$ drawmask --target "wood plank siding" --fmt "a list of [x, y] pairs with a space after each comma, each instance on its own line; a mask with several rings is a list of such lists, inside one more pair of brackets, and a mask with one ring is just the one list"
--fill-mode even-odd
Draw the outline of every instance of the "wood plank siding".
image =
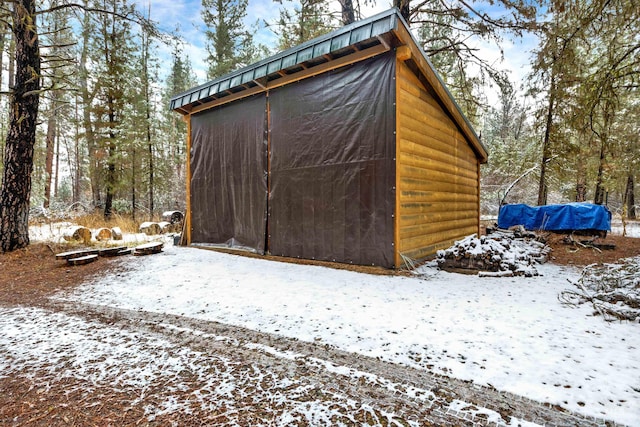
[[426, 87], [403, 61], [399, 60], [397, 64], [396, 95], [397, 99], [396, 180], [397, 192], [396, 213], [396, 265], [401, 266], [400, 254], [415, 259], [422, 259], [433, 254], [439, 249], [449, 247], [453, 241], [479, 231], [479, 161], [477, 155], [457, 126]]

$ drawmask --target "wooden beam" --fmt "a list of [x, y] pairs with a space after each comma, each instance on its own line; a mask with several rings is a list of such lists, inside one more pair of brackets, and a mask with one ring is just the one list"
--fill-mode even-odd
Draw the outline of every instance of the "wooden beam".
[[187, 144], [186, 151], [187, 155], [186, 164], [186, 211], [184, 229], [186, 234], [181, 239], [186, 245], [190, 245], [192, 241], [191, 239], [192, 219], [191, 210], [192, 212], [191, 199], [191, 189], [190, 191], [191, 183], [191, 160], [190, 156], [192, 143], [191, 136], [191, 115], [188, 115], [186, 120], [187, 126]]
[[360, 50], [355, 53], [341, 57], [335, 60], [289, 75], [285, 74], [282, 78], [268, 82], [264, 86], [259, 86], [218, 99], [193, 108], [189, 114], [193, 114], [199, 112], [219, 106], [237, 100], [252, 96], [259, 93], [279, 87], [308, 78], [348, 65], [376, 56], [390, 50], [383, 45], [376, 45], [364, 50]]
[[383, 36], [379, 35], [378, 34], [377, 38], [380, 43], [388, 50], [390, 49], [390, 46], [386, 39]]
[[411, 50], [408, 46], [404, 45], [396, 47], [396, 57], [398, 60], [403, 62], [408, 60], [411, 59], [412, 55]]
[[400, 89], [400, 77], [399, 73], [402, 65], [401, 61], [398, 57], [398, 52], [396, 52], [395, 83], [395, 97], [394, 101], [395, 111], [395, 148], [394, 161], [396, 165], [395, 180], [395, 189], [394, 226], [394, 265], [396, 269], [401, 268], [401, 256], [400, 225], [399, 220], [401, 216], [400, 204], [401, 188], [401, 177], [397, 170], [398, 162], [400, 158], [401, 140], [401, 133], [402, 129], [397, 125], [400, 123], [401, 117], [398, 101], [398, 97]]

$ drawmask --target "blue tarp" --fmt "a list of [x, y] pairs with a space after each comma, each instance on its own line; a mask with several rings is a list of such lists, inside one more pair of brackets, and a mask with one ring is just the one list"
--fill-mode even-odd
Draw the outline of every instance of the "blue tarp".
[[605, 206], [586, 203], [569, 203], [558, 205], [549, 205], [534, 207], [523, 204], [513, 204], [503, 205], [500, 209], [498, 219], [498, 227], [506, 229], [513, 226], [521, 225], [530, 230], [566, 231], [583, 230], [592, 230], [611, 231], [611, 213]]

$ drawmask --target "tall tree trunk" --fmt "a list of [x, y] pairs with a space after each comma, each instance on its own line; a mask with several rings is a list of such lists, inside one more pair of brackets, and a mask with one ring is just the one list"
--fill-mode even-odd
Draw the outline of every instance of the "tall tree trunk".
[[577, 167], [576, 190], [576, 195], [575, 202], [586, 202], [586, 193], [587, 189], [586, 180], [586, 174], [584, 162], [579, 159], [577, 163]]
[[394, 6], [398, 8], [399, 9], [401, 14], [407, 22], [410, 22], [410, 0], [394, 0]]
[[31, 186], [31, 178], [39, 101], [40, 79], [40, 57], [34, 0], [16, 0], [13, 4], [13, 31], [15, 42], [15, 77], [13, 91], [10, 100], [10, 117], [8, 133], [6, 138], [4, 167], [0, 197], [0, 250], [6, 252], [29, 246], [28, 221]]
[[54, 174], [54, 178], [53, 189], [54, 197], [56, 200], [58, 196], [59, 182], [59, 174], [60, 152], [60, 137], [58, 132], [56, 132], [55, 141], [55, 161]]
[[339, 0], [341, 6], [342, 12], [341, 16], [343, 25], [347, 25], [355, 22], [355, 13], [352, 0]]
[[[80, 91], [82, 103], [83, 115], [82, 119], [89, 158], [89, 176], [93, 202], [94, 206], [98, 206], [101, 204], [100, 181], [100, 161], [97, 155], [97, 145], [91, 115], [91, 108], [93, 96], [89, 89], [87, 64], [89, 51], [90, 23], [90, 18], [88, 12], [85, 12], [83, 23], [82, 38], [83, 39], [79, 65], [79, 71]], [[87, 3], [85, 0], [85, 7]]]
[[73, 145], [74, 159], [72, 171], [73, 171], [73, 183], [72, 187], [73, 191], [73, 196], [72, 204], [80, 202], [80, 180], [82, 176], [82, 163], [80, 160], [80, 117], [78, 114], [78, 99], [77, 95], [74, 99], [75, 134], [73, 140]]
[[153, 221], [154, 208], [155, 210], [154, 201], [154, 168], [153, 147], [151, 135], [150, 116], [149, 109], [149, 105], [147, 102], [147, 145], [148, 149], [149, 185], [149, 220]]
[[136, 165], [136, 147], [134, 143], [132, 151], [132, 159], [131, 163], [132, 167], [131, 174], [131, 198], [132, 216], [132, 220], [136, 222], [136, 202], [137, 204], [136, 195], [136, 178], [137, 174]]
[[[150, 39], [149, 34], [143, 32], [142, 49], [142, 60], [143, 70], [145, 105], [146, 137], [148, 152], [149, 184], [149, 220], [152, 221], [155, 207], [154, 204], [154, 163], [152, 137], [151, 126], [151, 118], [150, 81], [149, 68], [148, 63], [150, 44]], [[149, 17], [150, 15], [150, 4], [149, 6]]]
[[555, 83], [555, 76], [552, 74], [549, 93], [548, 108], [545, 126], [545, 131], [542, 148], [542, 157], [540, 167], [540, 174], [537, 204], [539, 206], [546, 205], [547, 203], [548, 188], [546, 182], [546, 173], [547, 165], [551, 157], [551, 144], [550, 140], [551, 130], [553, 123], [553, 119], [555, 104], [555, 94], [556, 90]]
[[53, 91], [52, 96], [52, 110], [47, 122], [46, 145], [45, 168], [45, 180], [44, 199], [43, 208], [49, 208], [50, 204], [53, 170], [53, 162], [57, 129], [57, 122], [56, 91]]
[[[4, 70], [4, 57], [6, 42], [8, 31], [7, 27], [4, 23], [0, 23], [0, 88], [4, 87], [3, 86], [3, 74], [2, 70]], [[2, 113], [0, 113], [0, 173], [2, 170], [2, 166], [1, 166], [4, 162], [4, 141], [5, 133], [4, 135], [5, 127], [5, 110], [1, 107], [3, 107], [3, 101], [4, 100], [0, 99], [0, 106]]]
[[636, 219], [635, 200], [635, 194], [634, 175], [631, 173], [629, 173], [626, 186], [625, 193], [625, 201], [627, 208], [627, 217], [630, 219]]
[[604, 169], [606, 153], [606, 143], [603, 138], [601, 142], [601, 147], [599, 159], [599, 163], [594, 197], [594, 203], [601, 205], [605, 203], [605, 199], [604, 176]]
[[117, 149], [115, 129], [117, 124], [116, 123], [115, 102], [112, 96], [109, 94], [108, 105], [109, 133], [108, 144], [107, 174], [106, 179], [106, 191], [104, 211], [104, 217], [106, 220], [110, 220], [112, 215], [112, 206], [115, 192], [116, 182], [116, 154]]

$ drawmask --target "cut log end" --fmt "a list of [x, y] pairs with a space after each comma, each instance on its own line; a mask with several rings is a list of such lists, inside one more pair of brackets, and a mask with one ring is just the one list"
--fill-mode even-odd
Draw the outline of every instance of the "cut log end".
[[63, 238], [67, 241], [81, 241], [87, 244], [91, 241], [92, 235], [91, 231], [88, 228], [80, 226], [73, 226], [65, 230], [63, 234]]
[[113, 238], [113, 234], [111, 229], [107, 228], [101, 228], [96, 232], [95, 239], [98, 241], [103, 241], [110, 240]]

